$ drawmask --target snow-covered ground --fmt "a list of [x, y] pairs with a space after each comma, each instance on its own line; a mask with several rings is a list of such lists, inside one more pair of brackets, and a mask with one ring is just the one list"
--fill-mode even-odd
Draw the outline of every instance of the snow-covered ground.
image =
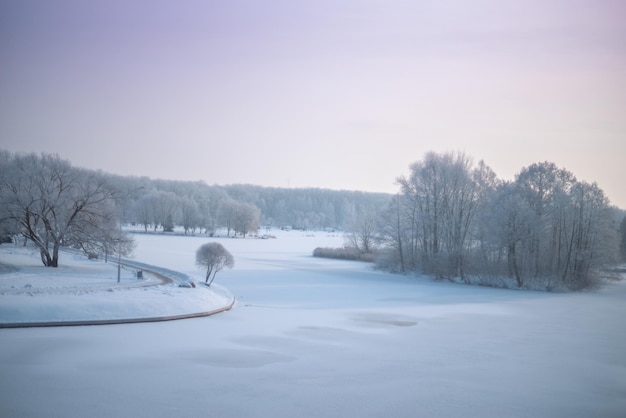
[[[269, 240], [216, 238], [235, 256], [236, 268], [218, 273], [216, 283], [229, 289], [239, 300], [233, 310], [211, 317], [162, 323], [27, 329], [0, 329], [0, 416], [181, 417], [416, 417], [591, 417], [623, 417], [626, 406], [626, 282], [611, 283], [596, 291], [563, 294], [479, 288], [373, 271], [368, 264], [311, 258], [311, 251], [317, 246], [340, 246], [342, 237], [291, 231]], [[202, 272], [194, 263], [195, 249], [211, 238], [137, 235], [136, 260], [177, 270], [200, 279]], [[25, 298], [45, 300], [59, 296], [48, 290]], [[187, 292], [168, 299], [184, 298], [199, 289], [180, 289]], [[142, 289], [121, 289], [108, 294], [138, 291]], [[18, 296], [4, 292], [0, 301]]]
[[84, 255], [61, 252], [59, 268], [47, 268], [43, 266], [34, 246], [2, 245], [0, 251], [0, 323], [28, 323], [70, 321], [92, 321], [145, 318], [180, 315], [211, 311], [230, 304], [232, 296], [217, 285], [212, 291], [203, 285], [194, 288], [180, 288], [177, 283], [164, 283], [162, 279], [142, 270], [141, 279], [136, 278], [138, 269], [122, 268], [120, 272], [120, 283], [117, 282], [117, 264], [100, 260], [88, 260]]

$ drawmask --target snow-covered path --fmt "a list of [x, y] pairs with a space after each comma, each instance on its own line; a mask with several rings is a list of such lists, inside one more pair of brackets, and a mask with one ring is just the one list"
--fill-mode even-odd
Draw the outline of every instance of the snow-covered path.
[[[233, 311], [213, 317], [165, 323], [69, 328], [0, 330], [0, 416], [179, 417], [347, 417], [468, 417], [622, 417], [626, 407], [626, 283], [613, 283], [598, 291], [570, 294], [556, 294], [490, 289], [436, 282], [373, 271], [365, 264], [316, 259], [308, 256], [313, 247], [333, 243], [334, 237], [299, 237], [294, 235], [272, 240], [222, 240], [236, 258], [236, 269], [219, 273], [216, 282], [229, 288], [239, 300]], [[206, 238], [138, 236], [137, 259], [196, 275], [192, 253]]]

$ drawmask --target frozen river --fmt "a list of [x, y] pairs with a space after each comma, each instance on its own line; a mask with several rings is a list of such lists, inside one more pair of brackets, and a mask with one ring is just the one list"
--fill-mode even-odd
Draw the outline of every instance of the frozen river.
[[[235, 256], [235, 269], [218, 273], [216, 283], [229, 289], [238, 298], [234, 310], [211, 317], [163, 323], [28, 329], [0, 329], [0, 416], [13, 417], [295, 417], [540, 417], [623, 417], [626, 406], [626, 282], [610, 284], [597, 291], [568, 294], [556, 294], [473, 287], [373, 271], [368, 264], [311, 258], [315, 246], [341, 246], [341, 237], [324, 233], [291, 232], [274, 239], [218, 239]], [[201, 279], [202, 271], [194, 265], [195, 250], [208, 238], [137, 235], [136, 260], [184, 272]]]

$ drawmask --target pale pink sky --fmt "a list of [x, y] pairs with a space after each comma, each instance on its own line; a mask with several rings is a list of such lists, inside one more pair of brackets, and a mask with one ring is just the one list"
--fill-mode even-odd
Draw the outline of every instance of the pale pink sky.
[[618, 0], [346, 1], [223, 1], [9, 0], [0, 3], [0, 149], [57, 153], [74, 164], [120, 174], [184, 180], [204, 180], [210, 184], [250, 183], [269, 186], [314, 187], [396, 192], [395, 180], [428, 151], [460, 150], [489, 164], [501, 178], [511, 179], [523, 166], [549, 160], [573, 172], [579, 179], [597, 182], [614, 204], [626, 209], [626, 2]]

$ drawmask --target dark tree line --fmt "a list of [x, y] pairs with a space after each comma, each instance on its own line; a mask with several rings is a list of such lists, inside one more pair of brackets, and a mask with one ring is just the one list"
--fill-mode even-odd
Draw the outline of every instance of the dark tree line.
[[534, 164], [521, 170], [513, 182], [498, 180], [492, 170], [482, 162], [475, 164], [463, 153], [427, 153], [423, 159], [411, 165], [409, 175], [399, 179], [400, 193], [394, 197], [379, 219], [379, 237], [388, 251], [384, 264], [390, 269], [424, 273], [443, 278], [459, 278], [467, 284], [477, 278], [484, 283], [507, 286], [506, 281], [499, 278], [510, 278], [517, 287], [581, 289], [592, 285], [601, 266], [616, 259], [618, 246], [618, 223], [615, 215], [616, 211], [598, 186], [577, 180], [573, 174], [548, 162]]

